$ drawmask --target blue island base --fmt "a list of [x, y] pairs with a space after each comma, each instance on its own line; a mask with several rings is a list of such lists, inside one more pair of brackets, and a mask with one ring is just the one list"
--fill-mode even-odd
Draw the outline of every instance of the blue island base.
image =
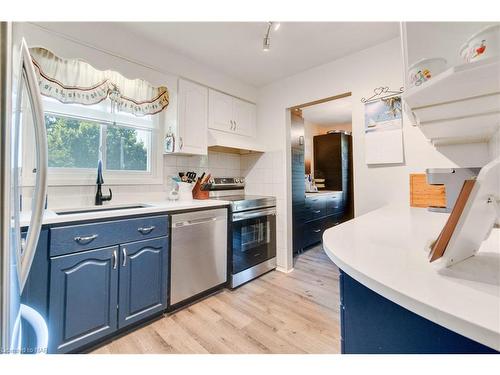
[[341, 349], [342, 354], [482, 354], [499, 353], [493, 349], [483, 345], [445, 328], [414, 313], [381, 296], [355, 280], [341, 270], [340, 277]]

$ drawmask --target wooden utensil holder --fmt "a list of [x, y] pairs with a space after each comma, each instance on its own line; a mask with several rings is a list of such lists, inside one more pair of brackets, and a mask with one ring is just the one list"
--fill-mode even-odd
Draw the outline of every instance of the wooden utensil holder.
[[203, 186], [200, 180], [197, 180], [195, 185], [192, 191], [193, 197], [193, 199], [198, 199], [200, 200], [209, 199], [209, 191], [202, 190], [202, 186]]

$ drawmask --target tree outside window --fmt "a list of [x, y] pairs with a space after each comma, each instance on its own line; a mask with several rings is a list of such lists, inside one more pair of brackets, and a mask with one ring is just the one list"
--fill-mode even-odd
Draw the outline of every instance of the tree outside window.
[[[95, 168], [99, 159], [103, 159], [103, 164], [107, 170], [149, 171], [151, 136], [151, 130], [137, 129], [125, 126], [105, 124], [93, 120], [74, 118], [47, 113], [45, 119], [47, 132], [49, 167], [54, 168]], [[101, 150], [101, 145], [105, 146], [105, 150]]]

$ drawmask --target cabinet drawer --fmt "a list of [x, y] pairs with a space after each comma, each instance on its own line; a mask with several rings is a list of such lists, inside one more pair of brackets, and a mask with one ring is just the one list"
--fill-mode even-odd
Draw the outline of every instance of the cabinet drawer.
[[342, 194], [337, 194], [333, 195], [325, 196], [326, 204], [327, 215], [330, 215], [342, 212], [344, 209], [344, 203], [342, 198]]
[[319, 220], [315, 220], [305, 224], [304, 227], [304, 247], [307, 247], [319, 242], [321, 242], [321, 240], [324, 228], [324, 218]]
[[86, 224], [51, 228], [50, 253], [50, 257], [58, 256], [96, 248], [114, 245], [122, 243], [163, 236], [168, 236], [168, 215], [159, 216], [145, 217]]
[[326, 200], [322, 197], [317, 197], [313, 198], [306, 198], [306, 212], [307, 220], [315, 220], [323, 217], [327, 215], [326, 204]]
[[333, 227], [342, 223], [344, 215], [342, 214], [344, 213], [336, 213], [338, 214], [328, 216], [325, 221], [324, 224], [324, 228], [325, 230], [329, 228]]

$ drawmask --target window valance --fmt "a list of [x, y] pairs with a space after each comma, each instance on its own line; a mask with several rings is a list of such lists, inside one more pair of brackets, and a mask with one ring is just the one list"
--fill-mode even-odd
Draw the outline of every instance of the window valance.
[[151, 115], [158, 113], [167, 108], [169, 101], [168, 89], [164, 86], [154, 87], [144, 80], [138, 79], [128, 79], [116, 71], [108, 70], [102, 71], [79, 59], [62, 59], [47, 49], [39, 47], [33, 47], [30, 51], [37, 75], [38, 75], [41, 94], [54, 98], [63, 103], [74, 103], [86, 105], [93, 105], [110, 98], [112, 110], [124, 111], [138, 116]]

